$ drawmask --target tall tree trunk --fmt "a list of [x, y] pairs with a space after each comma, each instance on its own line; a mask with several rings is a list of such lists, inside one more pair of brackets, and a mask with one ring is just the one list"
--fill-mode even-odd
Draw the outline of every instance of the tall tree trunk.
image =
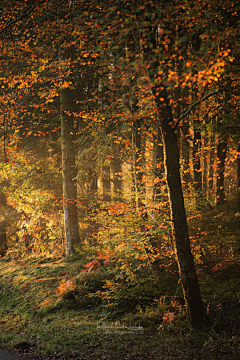
[[[202, 173], [200, 157], [201, 157], [201, 141], [202, 143], [200, 127], [199, 113], [199, 109], [197, 108], [194, 112], [193, 129], [194, 133], [193, 142], [193, 148], [192, 152], [193, 162], [193, 167], [194, 185], [195, 193], [196, 205], [196, 209], [199, 210], [202, 193]], [[194, 101], [198, 100], [196, 95], [197, 89], [193, 89], [194, 97]]]
[[188, 311], [189, 317], [193, 326], [202, 326], [204, 319], [204, 311], [199, 287], [197, 279], [192, 255], [190, 245], [186, 215], [182, 190], [179, 166], [179, 162], [178, 143], [177, 136], [173, 128], [169, 125], [171, 112], [169, 107], [168, 113], [162, 114], [162, 118], [160, 119], [162, 130], [164, 149], [164, 161], [166, 176], [168, 187], [168, 193], [171, 210], [171, 215], [173, 222], [173, 234], [177, 256], [178, 264]]
[[150, 81], [152, 85], [152, 90], [158, 112], [159, 119], [159, 123], [161, 130], [163, 142], [164, 158], [164, 164], [166, 176], [172, 221], [172, 229], [174, 242], [177, 256], [177, 260], [183, 288], [189, 318], [193, 327], [203, 327], [205, 314], [195, 269], [193, 258], [191, 251], [183, 194], [180, 173], [178, 140], [176, 130], [173, 125], [174, 121], [167, 90], [163, 82], [159, 82], [157, 78], [159, 62], [156, 56], [156, 40], [155, 33], [152, 28], [148, 28], [148, 40], [144, 44], [144, 48], [146, 59], [148, 63], [148, 70]]
[[145, 192], [145, 187], [143, 181], [143, 165], [142, 160], [143, 156], [142, 155], [143, 149], [141, 129], [142, 124], [140, 119], [135, 119], [132, 126], [132, 135], [133, 157], [133, 166], [134, 174], [136, 197], [136, 202], [138, 209], [144, 207], [144, 203], [143, 199]]
[[240, 214], [240, 140], [237, 145], [237, 183], [238, 199], [238, 211]]
[[157, 137], [155, 141], [154, 165], [154, 171], [155, 179], [153, 191], [153, 200], [155, 203], [159, 203], [162, 199], [162, 186], [164, 182], [163, 177], [164, 179], [164, 173], [163, 152], [163, 147], [162, 143], [161, 130], [159, 126], [158, 125], [157, 132]]
[[6, 227], [5, 209], [6, 207], [6, 198], [4, 193], [0, 191], [0, 207], [3, 219], [2, 220], [0, 223], [0, 255], [1, 257], [5, 256], [6, 252], [8, 248], [7, 244]]
[[210, 142], [209, 157], [209, 162], [208, 181], [208, 199], [213, 195], [214, 187], [214, 172], [215, 154], [215, 135], [212, 131], [210, 138]]
[[108, 165], [104, 165], [102, 169], [103, 171], [102, 177], [103, 191], [103, 201], [111, 201], [111, 189], [110, 172], [110, 166]]
[[97, 201], [98, 193], [98, 175], [95, 170], [94, 168], [90, 168], [88, 173], [87, 180], [88, 181], [87, 188], [87, 196], [88, 200], [93, 200]]
[[217, 181], [216, 200], [216, 204], [218, 205], [223, 204], [226, 200], [225, 192], [224, 187], [224, 179], [225, 167], [227, 148], [227, 136], [222, 134], [220, 134], [218, 143], [217, 148]]
[[203, 145], [202, 149], [203, 157], [203, 163], [202, 180], [202, 189], [203, 195], [206, 200], [207, 196], [207, 178], [208, 164], [207, 159], [208, 151], [208, 137], [206, 132], [203, 137]]
[[73, 117], [72, 113], [74, 110], [73, 94], [74, 94], [73, 90], [67, 88], [61, 90], [60, 95], [61, 117], [61, 139], [62, 161], [62, 172], [63, 194], [64, 223], [65, 232], [66, 252], [67, 257], [74, 252], [74, 246], [80, 242], [77, 211], [77, 196], [76, 173], [75, 161], [74, 138], [74, 132]]
[[[221, 128], [225, 122], [225, 116], [229, 114], [232, 111], [229, 107], [229, 103], [231, 99], [231, 94], [225, 91], [224, 95], [222, 109], [223, 114], [219, 117], [217, 125], [218, 125], [220, 129], [218, 138], [217, 151], [217, 178], [216, 201], [217, 205], [223, 204], [226, 200], [224, 185], [224, 181], [225, 167], [227, 153], [228, 135], [225, 128]], [[227, 74], [225, 80], [227, 88], [231, 88], [231, 78]]]
[[[199, 108], [197, 106], [194, 111], [193, 118], [193, 129], [194, 133], [193, 144], [193, 154], [192, 152], [193, 160], [193, 167], [194, 183], [196, 203], [196, 209], [199, 210], [202, 193], [202, 173], [200, 157], [201, 155], [201, 145], [202, 140], [201, 138], [200, 119]], [[192, 38], [192, 48], [193, 58], [197, 60], [199, 52], [201, 45], [201, 39], [199, 35], [195, 34]], [[195, 86], [192, 90], [192, 95], [193, 93], [192, 99], [194, 102], [198, 102], [198, 86], [195, 82]]]
[[116, 157], [115, 156], [112, 162], [113, 170], [113, 178], [114, 196], [114, 201], [121, 201], [122, 199], [122, 181], [123, 183], [122, 176], [122, 163], [120, 159]]
[[183, 172], [183, 179], [184, 183], [187, 188], [188, 192], [188, 186], [189, 182], [191, 184], [193, 180], [191, 176], [190, 161], [190, 146], [188, 138], [189, 138], [189, 125], [188, 121], [184, 121], [181, 127], [181, 136], [180, 140], [181, 144], [180, 146], [181, 152], [181, 156]]

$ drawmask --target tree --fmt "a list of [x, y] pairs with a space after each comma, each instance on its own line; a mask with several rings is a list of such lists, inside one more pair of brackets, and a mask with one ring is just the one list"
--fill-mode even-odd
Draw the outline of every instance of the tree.
[[240, 212], [240, 142], [239, 140], [237, 147], [237, 183], [238, 199], [238, 212]]
[[6, 252], [8, 248], [7, 242], [6, 231], [6, 215], [7, 217], [6, 210], [6, 198], [5, 194], [1, 191], [0, 192], [0, 206], [1, 212], [0, 229], [0, 257], [5, 256]]
[[75, 129], [73, 123], [74, 119], [73, 115], [74, 107], [73, 97], [74, 91], [68, 88], [60, 90], [61, 118], [61, 138], [62, 160], [62, 171], [63, 193], [64, 224], [65, 230], [66, 254], [68, 256], [72, 254], [74, 250], [74, 246], [80, 242], [78, 225], [77, 206], [77, 194], [76, 177], [77, 175], [75, 163], [74, 134]]
[[179, 158], [178, 141], [173, 119], [172, 111], [170, 106], [168, 93], [163, 83], [156, 81], [156, 75], [158, 72], [159, 62], [156, 58], [155, 51], [157, 47], [155, 40], [156, 35], [153, 30], [150, 35], [148, 32], [148, 40], [144, 45], [145, 56], [149, 65], [149, 77], [152, 84], [152, 89], [158, 112], [158, 119], [161, 130], [163, 142], [164, 162], [169, 199], [173, 224], [173, 236], [181, 278], [189, 316], [192, 325], [196, 327], [202, 326], [204, 322], [204, 310], [197, 279], [192, 255], [190, 245], [186, 215], [182, 190], [179, 165]]

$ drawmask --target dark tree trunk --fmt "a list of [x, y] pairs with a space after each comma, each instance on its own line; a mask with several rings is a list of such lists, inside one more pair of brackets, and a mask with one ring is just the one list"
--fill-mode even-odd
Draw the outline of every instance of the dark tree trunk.
[[157, 137], [155, 141], [156, 142], [155, 146], [154, 161], [154, 173], [156, 182], [154, 183], [153, 196], [153, 202], [158, 203], [162, 200], [162, 196], [163, 190], [162, 188], [164, 183], [164, 168], [163, 149], [161, 131], [160, 127], [158, 125], [157, 133]]
[[215, 134], [212, 133], [210, 137], [210, 145], [209, 164], [208, 181], [208, 197], [213, 195], [214, 183], [214, 172], [215, 154]]
[[[196, 205], [196, 209], [199, 211], [202, 194], [202, 178], [201, 159], [200, 161], [201, 155], [201, 143], [202, 141], [200, 127], [199, 113], [199, 109], [194, 110], [193, 131], [194, 131], [193, 146], [192, 154], [193, 160], [193, 167], [194, 185], [195, 193]], [[193, 89], [194, 95], [197, 90], [198, 89]], [[197, 101], [197, 96], [194, 96], [194, 100]]]
[[91, 168], [89, 169], [88, 178], [87, 191], [88, 199], [92, 199], [96, 200], [97, 199], [98, 189], [98, 175], [95, 171], [95, 170]]
[[133, 123], [132, 128], [132, 135], [133, 157], [133, 168], [134, 174], [136, 203], [139, 210], [141, 208], [145, 205], [144, 204], [143, 198], [145, 193], [145, 187], [143, 181], [143, 172], [142, 155], [143, 151], [142, 136], [141, 125], [142, 127], [141, 121], [140, 119], [136, 119]]
[[189, 318], [193, 327], [202, 327], [204, 323], [205, 314], [198, 283], [192, 254], [191, 252], [185, 208], [180, 174], [179, 153], [177, 133], [174, 127], [174, 123], [172, 111], [169, 101], [168, 92], [163, 82], [159, 82], [157, 78], [159, 62], [155, 54], [156, 44], [156, 40], [155, 33], [152, 28], [148, 28], [148, 40], [144, 44], [145, 57], [148, 64], [148, 70], [150, 81], [152, 85], [152, 90], [158, 112], [158, 117], [162, 135], [164, 155], [164, 164], [168, 189], [168, 193], [170, 205], [172, 224], [173, 239], [176, 251], [178, 265]]
[[72, 254], [74, 250], [74, 246], [80, 242], [79, 234], [77, 210], [77, 198], [76, 171], [75, 160], [74, 137], [73, 115], [74, 107], [73, 96], [74, 92], [68, 88], [61, 90], [60, 94], [61, 114], [61, 139], [62, 161], [62, 171], [63, 193], [64, 224], [65, 231], [66, 251], [66, 255], [67, 257]]
[[220, 135], [219, 141], [217, 147], [217, 181], [216, 200], [216, 204], [218, 205], [223, 204], [226, 200], [224, 185], [225, 164], [226, 160], [227, 146], [227, 137], [224, 135]]
[[207, 197], [207, 172], [208, 168], [207, 157], [208, 141], [208, 137], [206, 133], [203, 137], [203, 163], [202, 180], [202, 189], [203, 195], [206, 200]]
[[177, 255], [177, 259], [183, 287], [189, 317], [191, 322], [194, 327], [201, 327], [204, 322], [204, 310], [199, 287], [192, 255], [190, 245], [186, 215], [182, 190], [179, 166], [179, 162], [178, 141], [176, 133], [169, 123], [171, 123], [171, 111], [169, 107], [168, 112], [162, 113], [160, 121], [161, 123], [164, 148], [164, 162], [168, 187], [168, 191], [171, 210], [171, 214], [173, 222], [173, 236]]
[[6, 227], [5, 211], [6, 209], [6, 198], [4, 193], [0, 192], [0, 208], [3, 215], [3, 218], [1, 222], [0, 223], [0, 256], [2, 257], [6, 255], [6, 252], [8, 248], [7, 244]]
[[237, 147], [237, 183], [238, 199], [238, 212], [240, 212], [240, 142], [239, 140]]
[[[193, 118], [193, 129], [194, 133], [193, 146], [193, 154], [192, 152], [193, 160], [193, 167], [194, 183], [196, 203], [196, 209], [198, 210], [200, 207], [200, 203], [202, 195], [202, 173], [200, 157], [201, 157], [201, 134], [199, 114], [199, 109], [197, 106], [194, 111]], [[201, 45], [201, 39], [199, 35], [195, 34], [192, 38], [192, 50], [193, 56], [196, 60], [198, 58]], [[194, 102], [198, 102], [198, 87], [196, 83], [192, 91], [193, 96], [192, 97]]]
[[193, 182], [193, 180], [191, 176], [190, 163], [190, 146], [188, 138], [189, 138], [189, 125], [188, 121], [184, 121], [181, 128], [181, 143], [180, 147], [181, 151], [181, 156], [183, 172], [183, 180], [185, 185], [188, 189], [188, 184]]
[[201, 140], [202, 142], [201, 136], [201, 132], [196, 129], [194, 129], [194, 133], [193, 150], [193, 159], [194, 179], [194, 186], [196, 194], [196, 198], [198, 199], [201, 197], [202, 185], [202, 172], [200, 159], [201, 153]]

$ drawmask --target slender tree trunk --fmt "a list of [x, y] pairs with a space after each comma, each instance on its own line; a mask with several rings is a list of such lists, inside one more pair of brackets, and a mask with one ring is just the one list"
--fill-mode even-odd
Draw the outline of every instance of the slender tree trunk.
[[164, 164], [166, 176], [172, 221], [173, 238], [177, 256], [177, 260], [183, 288], [189, 318], [193, 327], [203, 327], [205, 314], [198, 283], [192, 254], [191, 251], [183, 194], [180, 173], [178, 140], [176, 130], [173, 125], [174, 123], [172, 111], [169, 101], [168, 93], [164, 83], [157, 80], [158, 68], [159, 63], [155, 53], [156, 45], [156, 40], [155, 33], [152, 28], [148, 28], [148, 40], [144, 44], [145, 57], [148, 63], [148, 70], [150, 81], [152, 85], [152, 91], [158, 111], [159, 123], [162, 133], [164, 156]]
[[157, 134], [154, 157], [154, 168], [155, 180], [158, 181], [154, 183], [153, 194], [153, 200], [155, 203], [159, 203], [162, 199], [162, 186], [164, 182], [163, 177], [164, 179], [164, 172], [163, 147], [162, 143], [161, 130], [159, 126], [158, 125]]
[[74, 252], [74, 246], [80, 242], [79, 234], [77, 210], [77, 196], [76, 173], [75, 161], [74, 138], [74, 134], [73, 117], [72, 113], [74, 109], [73, 96], [74, 92], [68, 88], [61, 90], [60, 94], [61, 116], [61, 139], [62, 161], [62, 171], [63, 193], [64, 224], [65, 231], [66, 253], [67, 257]]
[[141, 121], [140, 119], [136, 119], [133, 124], [132, 127], [132, 135], [133, 157], [133, 164], [135, 184], [136, 196], [136, 202], [138, 209], [139, 209], [144, 206], [144, 202], [143, 199], [145, 192], [145, 187], [143, 183], [143, 173], [142, 154], [143, 150], [141, 129]]
[[103, 190], [103, 201], [111, 201], [111, 188], [110, 171], [110, 166], [108, 165], [104, 165], [102, 170], [103, 170], [102, 178]]
[[202, 181], [202, 189], [203, 195], [206, 200], [207, 196], [207, 175], [208, 167], [207, 158], [208, 140], [207, 134], [206, 133], [203, 137], [203, 147], [202, 151], [203, 155], [203, 164]]
[[133, 165], [134, 159], [134, 153], [132, 150], [132, 156], [131, 171], [131, 206], [132, 212], [136, 212], [136, 187], [135, 174], [135, 170]]
[[216, 200], [216, 204], [218, 205], [223, 204], [226, 200], [224, 185], [224, 179], [225, 167], [227, 148], [227, 136], [220, 134], [219, 139], [217, 147], [217, 181]]
[[3, 218], [1, 222], [0, 223], [0, 255], [1, 257], [5, 256], [6, 252], [8, 248], [7, 244], [6, 227], [5, 211], [6, 205], [6, 198], [4, 193], [2, 192], [0, 192], [0, 209], [2, 210]]
[[188, 189], [188, 184], [193, 182], [193, 180], [191, 176], [190, 163], [190, 146], [188, 138], [189, 138], [189, 125], [188, 121], [184, 121], [181, 128], [181, 146], [180, 144], [181, 154], [183, 173], [183, 180], [187, 187]]
[[113, 167], [113, 173], [114, 173], [113, 177], [114, 195], [114, 201], [121, 201], [122, 199], [122, 181], [123, 183], [122, 176], [122, 163], [120, 159], [115, 157], [114, 158], [112, 163]]
[[[200, 127], [199, 114], [199, 109], [196, 109], [194, 113], [193, 132], [194, 130], [193, 149], [192, 153], [193, 159], [193, 165], [194, 185], [195, 193], [196, 205], [196, 209], [199, 210], [200, 206], [200, 202], [202, 194], [202, 173], [200, 157], [201, 155], [201, 141], [202, 143]], [[197, 97], [195, 95], [195, 101], [197, 101]], [[194, 92], [198, 91], [195, 88]]]
[[237, 145], [237, 183], [238, 199], [238, 212], [240, 212], [240, 140]]
[[178, 140], [175, 132], [169, 124], [170, 108], [169, 110], [169, 114], [162, 114], [161, 122], [164, 148], [164, 161], [166, 176], [168, 187], [168, 191], [171, 210], [171, 214], [173, 222], [173, 234], [177, 256], [177, 259], [187, 306], [188, 314], [192, 325], [196, 327], [202, 326], [204, 321], [204, 310], [199, 287], [192, 255], [190, 245], [186, 215], [182, 190], [179, 166]]
[[98, 192], [98, 174], [96, 173], [94, 168], [90, 168], [88, 174], [87, 195], [88, 200], [97, 200]]
[[209, 158], [209, 162], [208, 181], [208, 199], [213, 195], [214, 189], [214, 172], [215, 154], [215, 135], [213, 132], [210, 137], [210, 141]]
[[[193, 154], [192, 152], [193, 160], [193, 168], [194, 182], [195, 194], [196, 204], [196, 208], [198, 211], [200, 207], [200, 203], [202, 195], [202, 172], [200, 156], [201, 156], [201, 149], [202, 141], [201, 137], [200, 120], [199, 108], [197, 106], [194, 111], [193, 117], [193, 129], [194, 133], [193, 146]], [[197, 59], [199, 55], [199, 51], [201, 47], [201, 39], [199, 35], [195, 34], [192, 38], [192, 47], [193, 59]], [[195, 86], [192, 90], [192, 97], [194, 102], [198, 102], [198, 86], [195, 82]]]

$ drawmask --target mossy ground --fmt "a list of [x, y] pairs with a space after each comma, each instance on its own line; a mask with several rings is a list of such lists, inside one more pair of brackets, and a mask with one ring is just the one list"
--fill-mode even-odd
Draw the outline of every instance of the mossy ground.
[[[31, 344], [30, 352], [60, 359], [160, 359], [193, 359], [198, 360], [202, 359], [217, 360], [227, 359], [236, 360], [240, 358], [240, 291], [239, 286], [240, 272], [239, 255], [240, 233], [240, 220], [232, 210], [222, 208], [202, 215], [201, 217], [190, 222], [190, 231], [194, 246], [194, 252], [202, 295], [208, 318], [208, 328], [198, 332], [190, 328], [179, 303], [174, 309], [165, 307], [164, 309], [148, 308], [144, 311], [138, 307], [139, 311], [105, 316], [105, 308], [103, 304], [87, 300], [70, 291], [66, 293], [56, 292], [61, 280], [75, 278], [80, 272], [86, 259], [72, 259], [67, 261], [63, 259], [30, 258], [23, 260], [0, 259], [0, 347], [11, 348], [24, 341]], [[175, 311], [174, 321], [163, 323], [162, 318], [162, 311]], [[103, 277], [108, 276], [108, 270], [104, 269]]]

